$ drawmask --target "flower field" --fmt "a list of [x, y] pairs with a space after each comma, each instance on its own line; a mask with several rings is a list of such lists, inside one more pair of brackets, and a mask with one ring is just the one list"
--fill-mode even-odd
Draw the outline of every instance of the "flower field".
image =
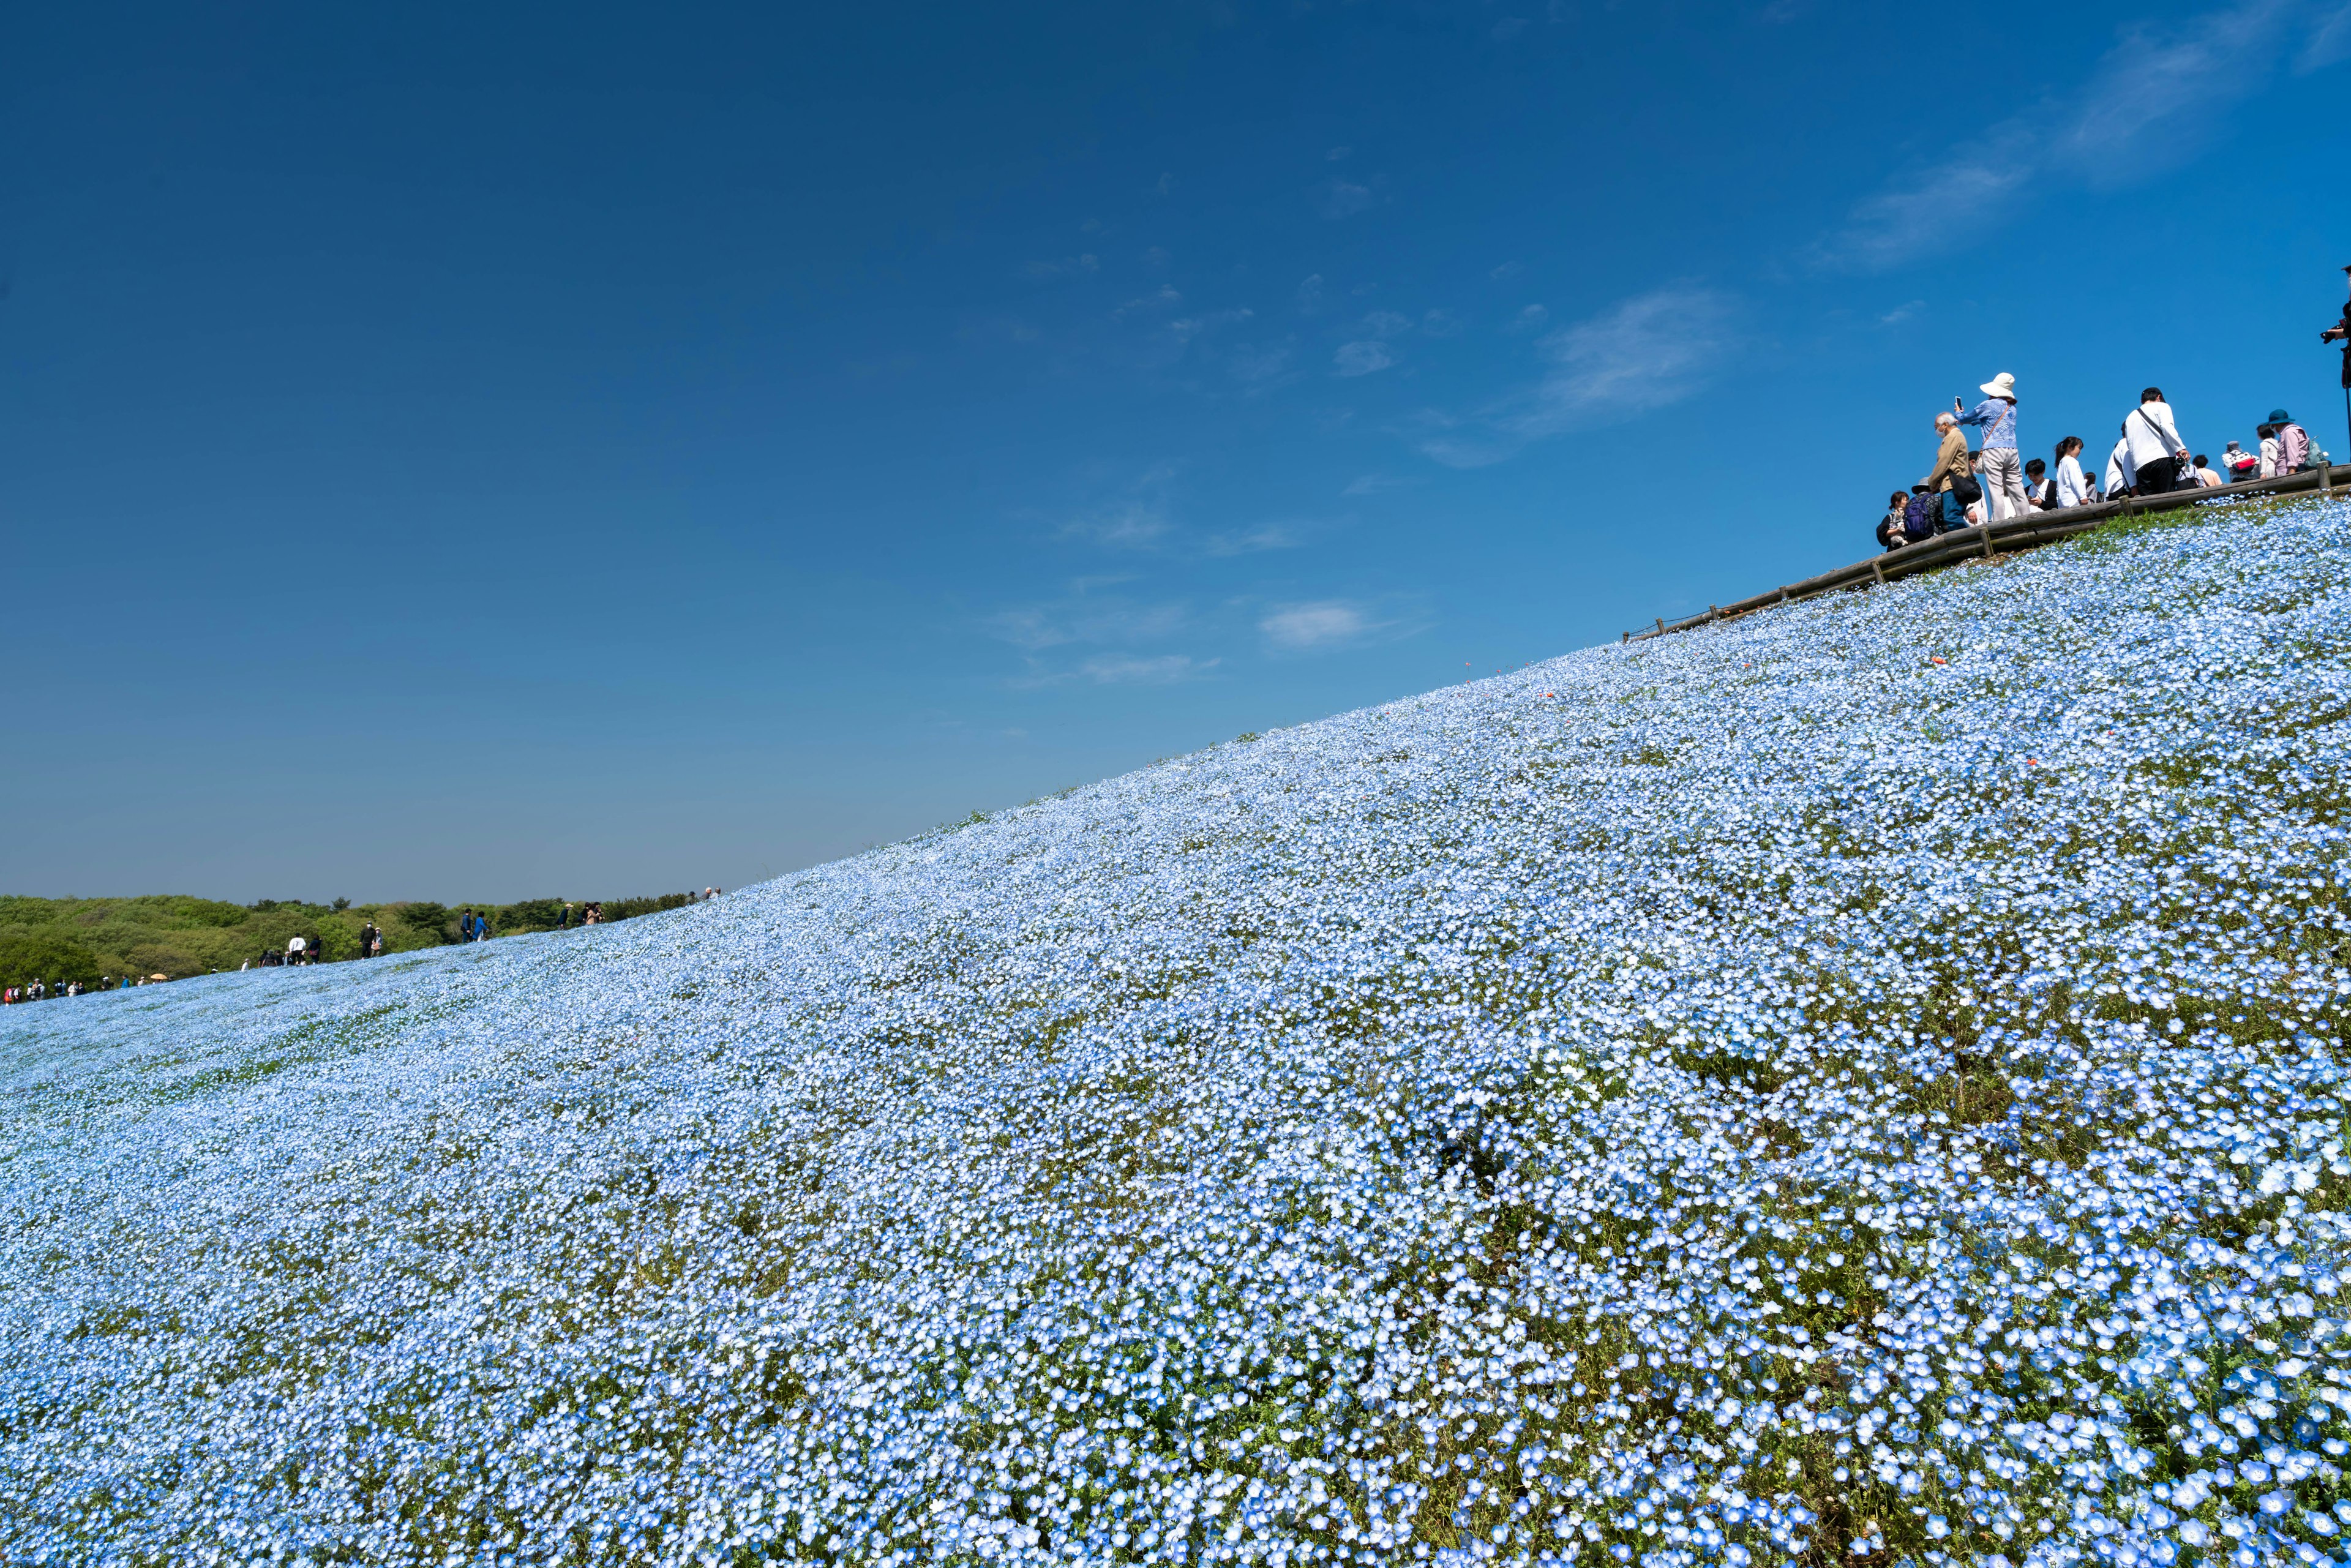
[[1239, 742], [664, 915], [329, 968], [231, 975], [0, 1012], [0, 1560], [11, 1563], [2280, 1563], [2346, 1557], [2351, 1241], [2351, 507], [2234, 507], [1531, 669]]

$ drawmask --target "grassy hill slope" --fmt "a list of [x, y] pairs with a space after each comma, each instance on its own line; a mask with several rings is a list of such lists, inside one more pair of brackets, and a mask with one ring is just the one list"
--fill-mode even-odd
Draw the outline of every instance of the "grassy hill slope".
[[124, 993], [0, 1015], [0, 1556], [121, 1563], [239, 1558], [384, 1563], [1506, 1563], [2283, 1562], [2334, 1556], [2346, 1438], [2346, 791], [2351, 789], [2351, 509], [2299, 506], [2110, 532], [2023, 558], [1551, 664], [1257, 738], [628, 925]]
[[[0, 986], [22, 986], [38, 977], [55, 988], [72, 979], [92, 986], [105, 977], [164, 975], [173, 979], [234, 968], [266, 953], [284, 953], [289, 937], [303, 936], [334, 963], [361, 956], [361, 928], [372, 921], [383, 935], [388, 953], [459, 943], [461, 906], [486, 914], [496, 937], [557, 929], [562, 902], [553, 899], [460, 906], [422, 902], [337, 906], [266, 899], [246, 906], [182, 895], [78, 899], [0, 895]], [[692, 895], [683, 894], [604, 902], [605, 915], [614, 920], [684, 905]]]

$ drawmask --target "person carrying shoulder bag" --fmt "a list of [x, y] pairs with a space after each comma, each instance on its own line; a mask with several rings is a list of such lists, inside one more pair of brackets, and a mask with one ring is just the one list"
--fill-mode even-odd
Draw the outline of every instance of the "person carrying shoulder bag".
[[2124, 434], [2136, 472], [2136, 488], [2143, 496], [2161, 495], [2176, 487], [2189, 469], [2189, 453], [2159, 388], [2149, 386], [2142, 392], [2140, 403], [2124, 421]]
[[1949, 532], [1966, 528], [1965, 507], [1980, 498], [1981, 489], [1970, 472], [1970, 453], [1955, 413], [1939, 413], [1934, 423], [1940, 438], [1935, 464], [1919, 483], [1940, 495], [1942, 510], [1940, 531]]

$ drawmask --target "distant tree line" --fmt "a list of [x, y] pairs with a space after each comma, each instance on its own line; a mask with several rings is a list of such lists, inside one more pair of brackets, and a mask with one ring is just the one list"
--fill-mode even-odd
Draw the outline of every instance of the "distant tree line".
[[[457, 943], [461, 914], [468, 908], [487, 919], [493, 937], [556, 929], [562, 920], [563, 900], [536, 899], [504, 904], [412, 902], [352, 905], [346, 898], [324, 904], [265, 899], [245, 905], [174, 894], [128, 898], [58, 899], [0, 895], [0, 987], [23, 986], [38, 977], [53, 991], [69, 981], [94, 988], [103, 980], [161, 974], [175, 978], [238, 967], [267, 952], [284, 953], [291, 937], [301, 936], [329, 963], [360, 957], [362, 928], [372, 922], [382, 935], [387, 954]], [[606, 923], [694, 903], [691, 893], [600, 901]], [[576, 925], [585, 901], [574, 900], [570, 916]]]

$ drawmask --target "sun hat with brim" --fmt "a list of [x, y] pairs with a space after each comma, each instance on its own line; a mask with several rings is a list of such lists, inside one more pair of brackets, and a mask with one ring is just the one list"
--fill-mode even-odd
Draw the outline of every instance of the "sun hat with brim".
[[2015, 379], [2011, 373], [2001, 372], [1994, 377], [1992, 381], [1980, 384], [1980, 389], [1990, 396], [2015, 400]]
[[2284, 409], [2273, 409], [2265, 422], [2273, 425], [2280, 425], [2292, 423], [2291, 417]]

